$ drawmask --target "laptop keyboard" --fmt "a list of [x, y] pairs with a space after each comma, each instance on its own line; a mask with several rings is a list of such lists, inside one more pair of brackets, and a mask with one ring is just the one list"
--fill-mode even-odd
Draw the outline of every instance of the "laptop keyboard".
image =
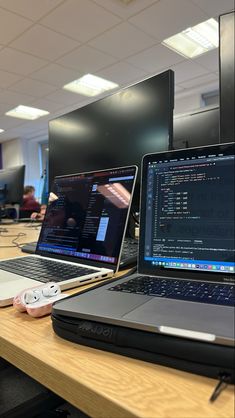
[[[132, 267], [132, 266], [137, 264], [138, 243], [138, 240], [130, 238], [125, 238], [122, 250], [121, 257], [120, 268], [123, 268], [121, 269]], [[37, 243], [38, 242], [33, 242], [23, 245], [21, 249], [21, 250], [26, 253], [35, 254]]]
[[230, 285], [217, 284], [213, 283], [198, 282], [182, 280], [167, 279], [163, 279], [145, 276], [140, 276], [109, 288], [110, 291], [114, 291], [138, 294], [158, 297], [205, 303], [220, 305], [234, 306], [235, 302], [235, 293], [234, 286]]
[[135, 239], [129, 238], [125, 238], [123, 245], [122, 252], [122, 256], [123, 258], [127, 258], [131, 256], [133, 256], [137, 257], [138, 247], [138, 241]]
[[94, 273], [95, 270], [75, 265], [71, 265], [51, 260], [29, 256], [0, 262], [0, 270], [2, 270], [16, 274], [45, 283], [52, 281], [59, 282], [82, 276]]
[[121, 255], [120, 266], [121, 269], [128, 268], [132, 266], [137, 264], [138, 244], [138, 240], [130, 238], [125, 238], [123, 245], [122, 251]]

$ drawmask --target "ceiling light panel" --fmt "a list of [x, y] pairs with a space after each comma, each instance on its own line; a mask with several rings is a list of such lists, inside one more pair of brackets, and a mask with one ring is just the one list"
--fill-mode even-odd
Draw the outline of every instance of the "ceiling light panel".
[[2, 129], [0, 129], [0, 134], [4, 132], [4, 130]]
[[118, 84], [112, 82], [104, 79], [100, 77], [95, 76], [91, 74], [86, 74], [86, 75], [63, 86], [64, 89], [76, 93], [83, 95], [92, 97], [100, 94], [106, 91], [114, 89], [118, 87]]
[[164, 45], [187, 58], [194, 58], [204, 53], [214, 49], [218, 47], [219, 43], [219, 35], [218, 22], [212, 18], [208, 20], [197, 25], [187, 29], [179, 33], [164, 40], [162, 43]]
[[34, 120], [49, 114], [49, 112], [47, 111], [35, 108], [21, 105], [20, 105], [15, 108], [5, 113], [8, 116], [24, 119], [30, 120]]

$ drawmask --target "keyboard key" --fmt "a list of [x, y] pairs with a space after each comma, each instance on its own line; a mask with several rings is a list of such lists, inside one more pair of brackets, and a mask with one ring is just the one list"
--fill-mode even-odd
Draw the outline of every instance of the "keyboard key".
[[191, 282], [190, 281], [155, 278], [146, 276], [140, 276], [123, 283], [109, 288], [110, 291], [115, 291], [138, 294], [148, 295], [154, 297], [163, 297], [173, 299], [221, 305], [234, 306], [235, 296], [234, 287], [230, 285], [220, 285], [211, 283]]
[[64, 281], [74, 278], [83, 276], [94, 273], [95, 270], [81, 266], [66, 264], [57, 262], [57, 261], [34, 257], [24, 257], [0, 262], [0, 270], [8, 271], [9, 272], [20, 275], [27, 278], [34, 279], [41, 282], [46, 283], [49, 281], [53, 281], [57, 282]]

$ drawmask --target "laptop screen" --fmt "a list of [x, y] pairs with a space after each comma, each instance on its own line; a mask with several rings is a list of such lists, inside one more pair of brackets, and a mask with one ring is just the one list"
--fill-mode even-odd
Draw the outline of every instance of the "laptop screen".
[[80, 174], [56, 177], [54, 183], [53, 193], [50, 194], [49, 202], [44, 222], [42, 228], [37, 248], [37, 252], [42, 252], [46, 255], [53, 254], [57, 254], [61, 256], [72, 257], [74, 262], [74, 257], [88, 263], [92, 262], [99, 262], [116, 265], [118, 261], [133, 191], [137, 167], [127, 167]]
[[190, 272], [221, 273], [229, 275], [234, 273], [234, 143], [226, 146], [214, 146], [162, 153], [145, 156], [143, 166], [143, 186], [141, 224], [142, 228], [141, 235], [142, 248], [140, 265], [149, 271], [163, 271], [172, 272], [178, 270]]

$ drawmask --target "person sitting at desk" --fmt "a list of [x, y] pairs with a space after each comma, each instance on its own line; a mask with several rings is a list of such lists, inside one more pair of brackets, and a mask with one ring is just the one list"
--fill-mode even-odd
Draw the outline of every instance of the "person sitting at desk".
[[35, 188], [32, 186], [29, 185], [24, 187], [23, 202], [22, 206], [20, 208], [20, 217], [26, 217], [24, 218], [30, 217], [33, 212], [40, 212], [40, 206], [39, 202], [35, 199], [34, 192], [35, 194]]
[[43, 221], [45, 216], [47, 205], [43, 204], [42, 204], [40, 208], [40, 212], [33, 212], [30, 217], [32, 219], [40, 221]]

